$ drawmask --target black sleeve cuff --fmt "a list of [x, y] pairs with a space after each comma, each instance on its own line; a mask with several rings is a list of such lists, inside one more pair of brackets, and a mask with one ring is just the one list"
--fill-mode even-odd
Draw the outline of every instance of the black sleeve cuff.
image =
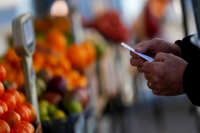
[[200, 63], [188, 63], [188, 64], [184, 72], [183, 79], [183, 84], [184, 90], [187, 95], [192, 103], [197, 106], [200, 106]]
[[200, 61], [200, 49], [193, 44], [192, 44], [190, 40], [191, 36], [187, 36], [189, 37], [185, 37], [182, 41], [180, 40], [176, 41], [175, 44], [177, 44], [181, 49], [182, 53], [182, 57], [185, 61], [189, 62], [193, 62]]

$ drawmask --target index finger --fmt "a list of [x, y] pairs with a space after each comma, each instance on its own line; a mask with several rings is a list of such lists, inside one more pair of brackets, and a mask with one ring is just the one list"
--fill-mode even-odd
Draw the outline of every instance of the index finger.
[[140, 59], [140, 56], [131, 51], [130, 50], [130, 54], [133, 58], [137, 59]]

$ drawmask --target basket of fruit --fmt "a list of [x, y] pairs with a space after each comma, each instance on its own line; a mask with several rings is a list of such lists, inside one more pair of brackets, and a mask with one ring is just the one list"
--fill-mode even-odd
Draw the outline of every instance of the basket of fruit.
[[[90, 98], [89, 97], [89, 92], [87, 88], [80, 87], [72, 90], [67, 90], [67, 81], [61, 76], [55, 76], [50, 79], [46, 84], [41, 76], [39, 71], [37, 78], [37, 80], [36, 84], [38, 89], [43, 89], [41, 94], [39, 96], [39, 108], [40, 116], [42, 123], [43, 132], [46, 133], [56, 132], [63, 133], [71, 131], [71, 132], [74, 131], [75, 124], [77, 124], [78, 119], [79, 121], [80, 116], [86, 114], [87, 110], [89, 110], [90, 106], [89, 105]], [[44, 70], [42, 70], [42, 72], [47, 74], [48, 72]]]

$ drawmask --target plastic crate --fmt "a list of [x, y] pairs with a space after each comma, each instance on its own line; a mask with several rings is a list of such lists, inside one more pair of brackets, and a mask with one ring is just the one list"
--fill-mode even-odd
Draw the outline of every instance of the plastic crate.
[[94, 114], [93, 116], [93, 111], [90, 107], [83, 112], [84, 113], [78, 114], [74, 114], [67, 117], [67, 121], [61, 120], [55, 120], [51, 122], [42, 122], [42, 127], [43, 133], [88, 133], [88, 127], [89, 125], [88, 120], [95, 119]]

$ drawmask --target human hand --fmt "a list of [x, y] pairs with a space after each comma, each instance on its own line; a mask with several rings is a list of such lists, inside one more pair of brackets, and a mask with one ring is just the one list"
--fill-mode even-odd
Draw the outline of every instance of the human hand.
[[148, 82], [147, 83], [148, 87], [152, 90], [155, 95], [159, 95], [172, 96], [179, 95], [184, 93], [183, 84], [183, 74], [188, 63], [180, 58], [171, 54], [159, 53], [155, 56], [155, 57], [153, 62], [145, 62], [142, 66], [142, 68], [144, 72], [145, 77]]
[[[168, 42], [160, 39], [155, 38], [149, 41], [146, 41], [138, 44], [133, 47], [136, 51], [136, 52], [145, 54], [149, 56], [154, 58], [157, 53], [160, 52], [167, 53], [171, 53], [177, 56], [181, 57], [181, 50], [179, 46]], [[142, 66], [146, 60], [140, 57], [136, 54], [132, 52], [130, 52], [130, 53], [132, 57], [130, 61], [130, 62], [132, 66], [136, 66], [139, 72], [143, 72], [142, 67]]]

